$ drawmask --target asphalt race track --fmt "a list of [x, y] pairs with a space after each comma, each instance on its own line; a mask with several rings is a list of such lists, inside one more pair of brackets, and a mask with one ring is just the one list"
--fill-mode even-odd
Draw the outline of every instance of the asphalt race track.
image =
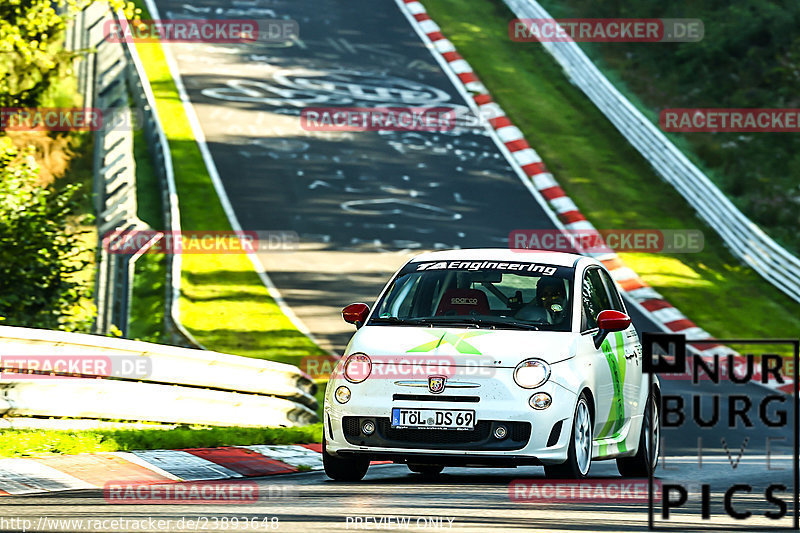
[[[216, 44], [173, 44], [171, 48], [231, 205], [244, 231], [295, 231], [301, 240], [297, 250], [261, 252], [261, 263], [292, 309], [325, 346], [340, 353], [352, 330], [340, 320], [339, 309], [354, 300], [372, 303], [388, 277], [418, 250], [477, 247], [505, 247], [510, 230], [554, 228], [553, 223], [482, 127], [474, 125], [443, 133], [423, 132], [308, 132], [300, 128], [298, 117], [304, 107], [347, 106], [351, 107], [466, 105], [393, 2], [369, 0], [253, 0], [240, 2], [157, 0], [162, 18], [289, 18], [299, 23], [300, 38], [290, 43]], [[111, 505], [97, 490], [4, 499], [4, 515], [16, 517], [82, 518], [151, 517], [171, 520], [170, 529], [179, 530], [179, 519], [207, 517], [206, 529], [245, 530], [222, 526], [221, 517], [278, 517], [278, 531], [433, 530], [639, 531], [648, 528], [647, 502], [516, 501], [508, 488], [513, 479], [544, 477], [542, 468], [478, 469], [449, 468], [438, 478], [428, 480], [400, 465], [374, 465], [362, 483], [333, 483], [321, 471], [255, 480], [265, 493], [271, 486], [285, 488], [284, 495], [249, 505]], [[690, 486], [689, 502], [666, 522], [656, 515], [657, 524], [674, 531], [756, 529], [792, 525], [792, 427], [770, 428], [758, 419], [758, 401], [770, 392], [758, 386], [662, 381], [664, 394], [683, 395], [687, 406], [687, 421], [681, 428], [664, 428], [665, 450], [657, 477], [662, 483], [679, 482]], [[691, 395], [722, 395], [720, 424], [702, 429], [691, 421]], [[726, 396], [740, 393], [752, 399], [751, 427], [727, 428]], [[734, 483], [752, 484], [752, 494], [737, 493], [733, 506], [754, 513], [748, 520], [736, 521], [724, 517], [723, 492]], [[788, 503], [789, 515], [781, 520], [767, 520], [762, 513], [778, 509], [762, 497], [765, 485], [781, 483], [788, 489], [777, 494]], [[699, 492], [701, 483], [711, 484], [711, 519], [701, 520]], [[591, 477], [619, 480], [614, 461], [592, 465]], [[631, 310], [638, 331], [657, 331], [650, 320]], [[386, 522], [387, 517], [407, 517], [408, 527]], [[788, 421], [793, 420], [789, 401], [784, 403]], [[698, 459], [698, 438], [704, 452]]]
[[[647, 501], [627, 504], [511, 501], [508, 484], [519, 478], [541, 477], [541, 469], [532, 467], [513, 470], [491, 469], [486, 470], [446, 469], [440, 478], [431, 482], [409, 472], [404, 465], [382, 465], [373, 467], [361, 483], [333, 483], [320, 472], [256, 479], [260, 490], [268, 494], [271, 486], [275, 498], [248, 505], [113, 505], [105, 502], [100, 490], [25, 497], [5, 497], [4, 516], [28, 519], [35, 525], [42, 516], [52, 524], [57, 519], [115, 519], [169, 521], [169, 530], [180, 531], [226, 530], [233, 531], [339, 531], [372, 530], [434, 531], [445, 530], [472, 532], [491, 530], [496, 531], [639, 531], [647, 529]], [[745, 531], [760, 530], [769, 521], [752, 519], [740, 524], [720, 518], [722, 488], [734, 479], [714, 482], [713, 528], [721, 532], [740, 528]], [[665, 528], [672, 531], [702, 531], [698, 505], [694, 504], [672, 519]], [[739, 496], [736, 504], [757, 514], [775, 508], [759, 499]], [[593, 465], [592, 477], [612, 476], [617, 473], [612, 463]], [[392, 527], [375, 525], [382, 517], [393, 519]], [[397, 527], [396, 518], [410, 520], [409, 528]], [[259, 526], [245, 529], [241, 524], [254, 519]], [[752, 482], [752, 469], [749, 475], [734, 476]], [[278, 528], [272, 529], [272, 519], [277, 517]], [[233, 526], [233, 517], [238, 517], [239, 528]], [[188, 528], [188, 520], [195, 520], [194, 528]], [[364, 517], [369, 517], [370, 523], [364, 524]], [[159, 531], [156, 526], [144, 530]], [[361, 527], [355, 520], [361, 518]]]
[[[351, 331], [338, 320], [338, 310], [355, 300], [372, 303], [388, 277], [418, 250], [463, 247], [506, 247], [510, 230], [554, 226], [480, 124], [444, 132], [312, 132], [303, 130], [297, 118], [304, 107], [346, 106], [351, 107], [452, 105], [466, 111], [465, 103], [393, 3], [315, 1], [269, 2], [264, 11], [245, 11], [255, 17], [287, 17], [298, 21], [301, 38], [293, 43], [237, 45], [180, 43], [173, 46], [178, 65], [228, 196], [244, 231], [294, 231], [300, 236], [300, 251], [261, 254], [263, 265], [291, 307], [325, 345], [341, 353]], [[203, 6], [216, 6], [215, 2], [195, 2], [190, 10], [181, 2], [157, 2], [162, 15], [188, 18], [200, 14]]]

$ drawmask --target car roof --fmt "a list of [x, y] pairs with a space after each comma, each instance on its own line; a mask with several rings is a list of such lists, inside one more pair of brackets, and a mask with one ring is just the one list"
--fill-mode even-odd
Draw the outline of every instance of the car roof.
[[410, 262], [468, 260], [489, 260], [514, 262], [545, 263], [550, 265], [572, 267], [580, 258], [589, 259], [578, 254], [537, 250], [514, 250], [507, 248], [480, 248], [478, 249], [462, 249], [430, 252], [421, 254], [413, 258]]

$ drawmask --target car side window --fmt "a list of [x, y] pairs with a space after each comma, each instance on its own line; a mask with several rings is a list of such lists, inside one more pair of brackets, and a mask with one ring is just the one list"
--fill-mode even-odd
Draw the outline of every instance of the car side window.
[[610, 299], [611, 309], [622, 312], [626, 312], [615, 283], [606, 271], [600, 270], [600, 274], [606, 285]]
[[607, 292], [599, 273], [599, 269], [594, 268], [587, 271], [584, 275], [582, 290], [582, 331], [590, 330], [597, 327], [597, 317], [601, 311], [611, 308]]

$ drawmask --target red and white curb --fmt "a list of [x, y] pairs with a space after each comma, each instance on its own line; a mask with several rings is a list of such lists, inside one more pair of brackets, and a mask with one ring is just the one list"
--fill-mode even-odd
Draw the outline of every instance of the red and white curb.
[[[492, 98], [488, 91], [467, 62], [456, 50], [454, 45], [442, 35], [440, 27], [432, 20], [419, 0], [396, 0], [398, 5], [421, 36], [432, 53], [443, 60], [454, 74], [464, 91], [470, 94], [482, 117], [487, 120], [512, 157], [514, 162], [531, 181], [534, 187], [567, 230], [596, 231], [593, 225], [589, 222], [547, 169], [541, 158], [525, 139], [520, 129], [511, 122], [503, 110]], [[708, 343], [696, 344], [692, 347], [705, 358], [719, 354], [722, 358], [728, 354], [738, 355], [734, 350], [722, 344], [713, 342], [711, 335], [689, 319], [640, 278], [631, 268], [627, 267], [619, 256], [613, 253], [589, 254], [603, 263], [619, 286], [642, 311], [667, 332], [680, 333], [692, 340], [709, 339]], [[769, 386], [790, 393], [793, 386], [789, 378], [785, 378], [788, 382], [782, 385], [770, 380]], [[760, 380], [760, 373], [756, 372], [752, 380]]]
[[321, 443], [297, 445], [260, 445], [174, 450], [149, 450], [125, 452], [92, 453], [73, 455], [58, 455], [30, 458], [18, 458], [0, 459], [0, 495], [16, 495], [69, 490], [103, 488], [107, 483], [144, 484], [157, 484], [244, 478], [322, 469]]

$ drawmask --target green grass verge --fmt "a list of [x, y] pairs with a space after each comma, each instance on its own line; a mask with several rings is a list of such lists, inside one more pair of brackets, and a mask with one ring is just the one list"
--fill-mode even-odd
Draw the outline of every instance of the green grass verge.
[[[136, 261], [132, 293], [128, 337], [134, 339], [160, 343], [168, 343], [169, 339], [164, 326], [166, 280], [166, 259], [164, 255], [156, 254], [145, 254]], [[144, 130], [140, 128], [134, 132], [134, 156], [136, 163], [137, 216], [153, 229], [164, 229], [163, 213], [161, 201], [161, 187], [150, 158]]]
[[91, 430], [83, 431], [18, 429], [3, 430], [3, 437], [0, 441], [0, 457], [13, 457], [49, 454], [72, 454], [83, 453], [159, 449], [176, 449], [202, 447], [214, 447], [236, 445], [317, 443], [322, 441], [322, 423], [302, 427], [282, 428], [252, 428], [230, 427], [199, 428], [183, 427], [172, 429], [145, 429]]
[[620, 253], [623, 260], [676, 307], [706, 330], [718, 337], [797, 337], [800, 333], [800, 307], [731, 255], [715, 232], [698, 219], [693, 210], [671, 186], [661, 181], [648, 164], [578, 88], [571, 85], [556, 62], [536, 43], [514, 43], [508, 37], [508, 23], [514, 16], [500, 1], [464, 0], [425, 0], [424, 4], [447, 38], [451, 40], [511, 119], [520, 129], [579, 208], [596, 227], [606, 229], [701, 229], [705, 235], [705, 249], [699, 254], [658, 254]]
[[[325, 353], [295, 328], [268, 293], [247, 256], [242, 254], [213, 255], [207, 254], [184, 254], [182, 269], [182, 292], [180, 304], [182, 322], [197, 339], [208, 348], [228, 353], [298, 364], [303, 356]], [[170, 144], [180, 205], [182, 230], [231, 231], [231, 226], [223, 210], [193, 135], [173, 80], [170, 75], [163, 51], [159, 44], [139, 43], [137, 47], [157, 100], [157, 109]], [[143, 8], [142, 18], [150, 18]]]

